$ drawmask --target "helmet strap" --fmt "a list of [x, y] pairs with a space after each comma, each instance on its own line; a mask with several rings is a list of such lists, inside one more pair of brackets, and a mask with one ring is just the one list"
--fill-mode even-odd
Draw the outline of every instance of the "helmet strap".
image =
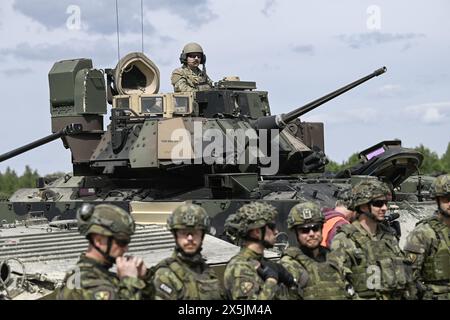
[[97, 247], [91, 237], [88, 238], [90, 244], [104, 257], [108, 264], [112, 265], [114, 264], [116, 259], [110, 256], [110, 252], [112, 247], [112, 241], [113, 239], [110, 235], [107, 239], [107, 247], [106, 252], [102, 251], [98, 246]]

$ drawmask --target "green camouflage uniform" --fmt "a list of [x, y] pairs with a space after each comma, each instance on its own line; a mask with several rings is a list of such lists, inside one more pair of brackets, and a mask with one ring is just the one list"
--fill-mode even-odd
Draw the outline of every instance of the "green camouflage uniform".
[[[263, 255], [245, 247], [242, 247], [239, 253], [230, 260], [226, 267], [224, 275], [224, 284], [227, 295], [229, 299], [238, 300], [262, 300], [287, 299], [286, 286], [269, 280], [264, 281], [257, 270], [262, 261], [268, 260]], [[229, 216], [225, 223], [225, 231], [229, 238], [237, 244], [241, 245], [247, 240], [246, 236], [251, 229], [260, 228], [264, 228], [269, 223], [274, 223], [277, 213], [275, 208], [269, 204], [258, 202], [252, 202], [241, 207], [236, 213]]]
[[[399, 247], [395, 231], [382, 223], [378, 223], [376, 232], [373, 236], [363, 228], [360, 222], [356, 220], [351, 224], [341, 226], [332, 242], [331, 249], [333, 253], [333, 263], [339, 267], [340, 271], [352, 285], [359, 298], [366, 299], [396, 299], [413, 298], [415, 293], [413, 286], [410, 264], [405, 255]], [[360, 215], [364, 214], [371, 218], [371, 212], [363, 213], [358, 211], [360, 206], [380, 197], [390, 198], [390, 191], [387, 185], [377, 180], [368, 180], [358, 183], [352, 190], [352, 201], [351, 208], [357, 210]]]
[[331, 248], [335, 265], [338, 265], [342, 273], [352, 285], [356, 293], [360, 298], [367, 299], [399, 299], [411, 297], [409, 291], [412, 279], [406, 257], [399, 247], [397, 239], [394, 232], [389, 228], [382, 224], [378, 224], [377, 232], [373, 237], [362, 227], [359, 221], [355, 221], [351, 224], [342, 226], [333, 240]]
[[[200, 253], [201, 247], [198, 252], [193, 255], [186, 255], [183, 250], [177, 246], [172, 256], [161, 261], [156, 266], [151, 268], [149, 279], [148, 281], [151, 282], [154, 299], [161, 300], [215, 300], [224, 299], [225, 295], [218, 279], [213, 269], [208, 266]], [[177, 207], [167, 221], [168, 229], [176, 236], [176, 230], [189, 229], [198, 229], [203, 231], [203, 236], [210, 231], [210, 220], [205, 210], [200, 206], [193, 204], [187, 204]]]
[[144, 281], [140, 279], [131, 277], [126, 277], [120, 280], [115, 273], [109, 271], [109, 265], [104, 265], [94, 260], [87, 257], [82, 254], [74, 269], [68, 272], [64, 280], [64, 286], [58, 291], [57, 299], [62, 300], [138, 300], [142, 298], [142, 291], [146, 286]]
[[175, 251], [172, 256], [158, 263], [155, 269], [155, 275], [152, 281], [155, 289], [155, 300], [217, 300], [225, 298], [221, 285], [213, 269], [208, 266], [200, 254], [193, 257], [186, 257], [180, 254]]
[[279, 298], [280, 287], [277, 283], [269, 281], [263, 281], [257, 272], [257, 268], [264, 256], [246, 248], [242, 248], [241, 251], [228, 262], [224, 275], [224, 285], [229, 298], [233, 300], [271, 300]]
[[317, 300], [341, 300], [350, 298], [346, 291], [346, 285], [338, 271], [334, 266], [327, 261], [328, 249], [324, 247], [320, 247], [319, 255], [315, 258], [310, 256], [299, 248], [295, 247], [290, 247], [284, 252], [280, 262], [294, 277], [298, 285], [297, 290], [291, 290], [294, 299]]
[[172, 73], [171, 80], [175, 92], [190, 92], [212, 87], [212, 82], [209, 78], [200, 68], [191, 69], [186, 65], [184, 65], [180, 68], [175, 69]]
[[[119, 279], [115, 273], [109, 271], [115, 261], [107, 252], [101, 252], [107, 262], [102, 263], [86, 256], [82, 254], [76, 266], [66, 274], [63, 285], [58, 291], [57, 295], [57, 299], [85, 299], [102, 300], [125, 299], [141, 299], [150, 289], [143, 280], [133, 277], [126, 277]], [[113, 238], [120, 240], [126, 240], [129, 242], [131, 236], [135, 230], [134, 220], [126, 211], [116, 206], [108, 204], [103, 204], [95, 206], [88, 204], [84, 204], [77, 212], [77, 217], [78, 227], [81, 234], [87, 237], [93, 247], [94, 245], [90, 238], [91, 234], [97, 234], [107, 237], [110, 244]]]
[[[423, 299], [442, 299], [446, 300], [450, 299], [450, 228], [440, 220], [437, 212], [433, 217], [427, 218], [417, 223], [415, 228], [408, 236], [404, 249], [413, 264], [413, 272], [414, 278], [418, 283], [421, 288], [421, 295]], [[450, 176], [449, 174], [438, 177], [432, 186], [432, 195], [437, 196], [450, 195]]]
[[[299, 243], [299, 247], [290, 247], [284, 251], [283, 255], [280, 262], [294, 277], [297, 284], [297, 290], [289, 290], [294, 299], [315, 299], [319, 300], [342, 299], [347, 299], [346, 285], [336, 267], [335, 267], [327, 261], [327, 256], [329, 251], [326, 247], [319, 246], [319, 253], [316, 258], [312, 256], [312, 252], [307, 248], [302, 247]], [[289, 230], [296, 232], [295, 228], [314, 224], [319, 224], [323, 225], [324, 218], [319, 206], [311, 202], [299, 203], [291, 209], [287, 221]]]

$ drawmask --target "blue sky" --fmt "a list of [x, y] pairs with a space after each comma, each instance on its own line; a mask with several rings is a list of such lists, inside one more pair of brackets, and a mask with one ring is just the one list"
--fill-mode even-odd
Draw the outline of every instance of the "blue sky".
[[[237, 75], [243, 80], [256, 81], [258, 89], [268, 91], [272, 113], [287, 112], [373, 71], [382, 66], [387, 66], [387, 73], [366, 83], [304, 116], [301, 120], [325, 122], [325, 151], [331, 160], [342, 161], [354, 152], [360, 151], [382, 140], [399, 138], [407, 148], [423, 144], [442, 155], [450, 139], [450, 22], [448, 18], [450, 2], [444, 0], [418, 1], [367, 1], [345, 0], [341, 1], [247, 0], [207, 0], [185, 1], [144, 0], [144, 51], [159, 67], [161, 74], [161, 91], [171, 91], [170, 72], [179, 65], [178, 56], [184, 44], [193, 41], [201, 43], [208, 57], [207, 69], [211, 78], [216, 81], [227, 75]], [[0, 6], [0, 80], [2, 105], [0, 153], [51, 133], [47, 75], [55, 61], [72, 58], [91, 58], [96, 68], [116, 67], [117, 59], [115, 4], [113, 0], [90, 1], [80, 0], [2, 0]], [[59, 140], [0, 164], [0, 172], [8, 166], [20, 173], [27, 164], [42, 174], [71, 170], [70, 154]], [[121, 54], [141, 50], [140, 0], [119, 0]]]

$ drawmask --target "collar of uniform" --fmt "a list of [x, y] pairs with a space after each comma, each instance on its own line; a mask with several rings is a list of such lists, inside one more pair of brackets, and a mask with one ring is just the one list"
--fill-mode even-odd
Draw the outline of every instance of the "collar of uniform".
[[103, 263], [99, 261], [86, 256], [86, 254], [84, 253], [82, 254], [81, 255], [79, 261], [83, 263], [85, 263], [107, 270], [111, 268], [112, 266], [112, 264], [107, 263]]
[[326, 260], [326, 256], [329, 251], [329, 249], [325, 247], [321, 246], [319, 246], [319, 253], [317, 257], [314, 257], [312, 250], [309, 250], [311, 249], [305, 247], [301, 247], [299, 248], [302, 253], [312, 259], [318, 262], [323, 262]]
[[380, 229], [380, 224], [378, 223], [377, 225], [376, 234], [372, 236], [361, 224], [358, 220], [355, 220], [355, 221], [351, 223], [357, 228], [359, 232], [363, 234], [372, 239], [378, 239], [382, 233], [382, 232]]
[[177, 259], [189, 265], [195, 267], [193, 266], [203, 265], [206, 261], [206, 259], [204, 259], [200, 252], [195, 254], [196, 255], [190, 256], [185, 255], [180, 251], [174, 250], [173, 254], [173, 258]]
[[261, 260], [263, 258], [263, 254], [260, 254], [246, 247], [243, 247], [240, 252], [240, 254], [246, 257], [251, 258], [258, 260]]

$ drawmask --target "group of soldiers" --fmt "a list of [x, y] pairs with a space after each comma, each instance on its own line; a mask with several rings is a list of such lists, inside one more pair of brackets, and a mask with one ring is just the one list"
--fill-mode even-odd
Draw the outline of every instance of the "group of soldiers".
[[[403, 251], [399, 246], [395, 231], [385, 223], [388, 202], [391, 198], [391, 191], [386, 184], [375, 179], [362, 180], [351, 189], [351, 199], [348, 208], [356, 213], [354, 221], [339, 226], [329, 248], [322, 245], [322, 231], [325, 220], [321, 208], [313, 202], [300, 202], [290, 210], [287, 220], [287, 227], [295, 234], [297, 245], [288, 247], [277, 261], [266, 258], [263, 251], [274, 246], [278, 232], [276, 224], [277, 209], [266, 202], [249, 202], [228, 217], [225, 223], [225, 233], [242, 249], [227, 263], [222, 282], [201, 254], [203, 241], [211, 226], [210, 218], [203, 208], [194, 204], [185, 204], [175, 209], [168, 219], [167, 225], [175, 240], [175, 248], [172, 255], [148, 269], [141, 258], [124, 256], [136, 225], [127, 212], [116, 206], [104, 204], [95, 206], [85, 205], [77, 213], [79, 231], [89, 240], [89, 246], [76, 265], [66, 276], [64, 284], [57, 292], [58, 299], [154, 299], [189, 300], [244, 299], [248, 300], [289, 299], [450, 299], [450, 174], [438, 176], [432, 187], [432, 194], [436, 200], [437, 209], [434, 215], [418, 222], [416, 228], [409, 234]], [[116, 273], [108, 270], [116, 264]]]

